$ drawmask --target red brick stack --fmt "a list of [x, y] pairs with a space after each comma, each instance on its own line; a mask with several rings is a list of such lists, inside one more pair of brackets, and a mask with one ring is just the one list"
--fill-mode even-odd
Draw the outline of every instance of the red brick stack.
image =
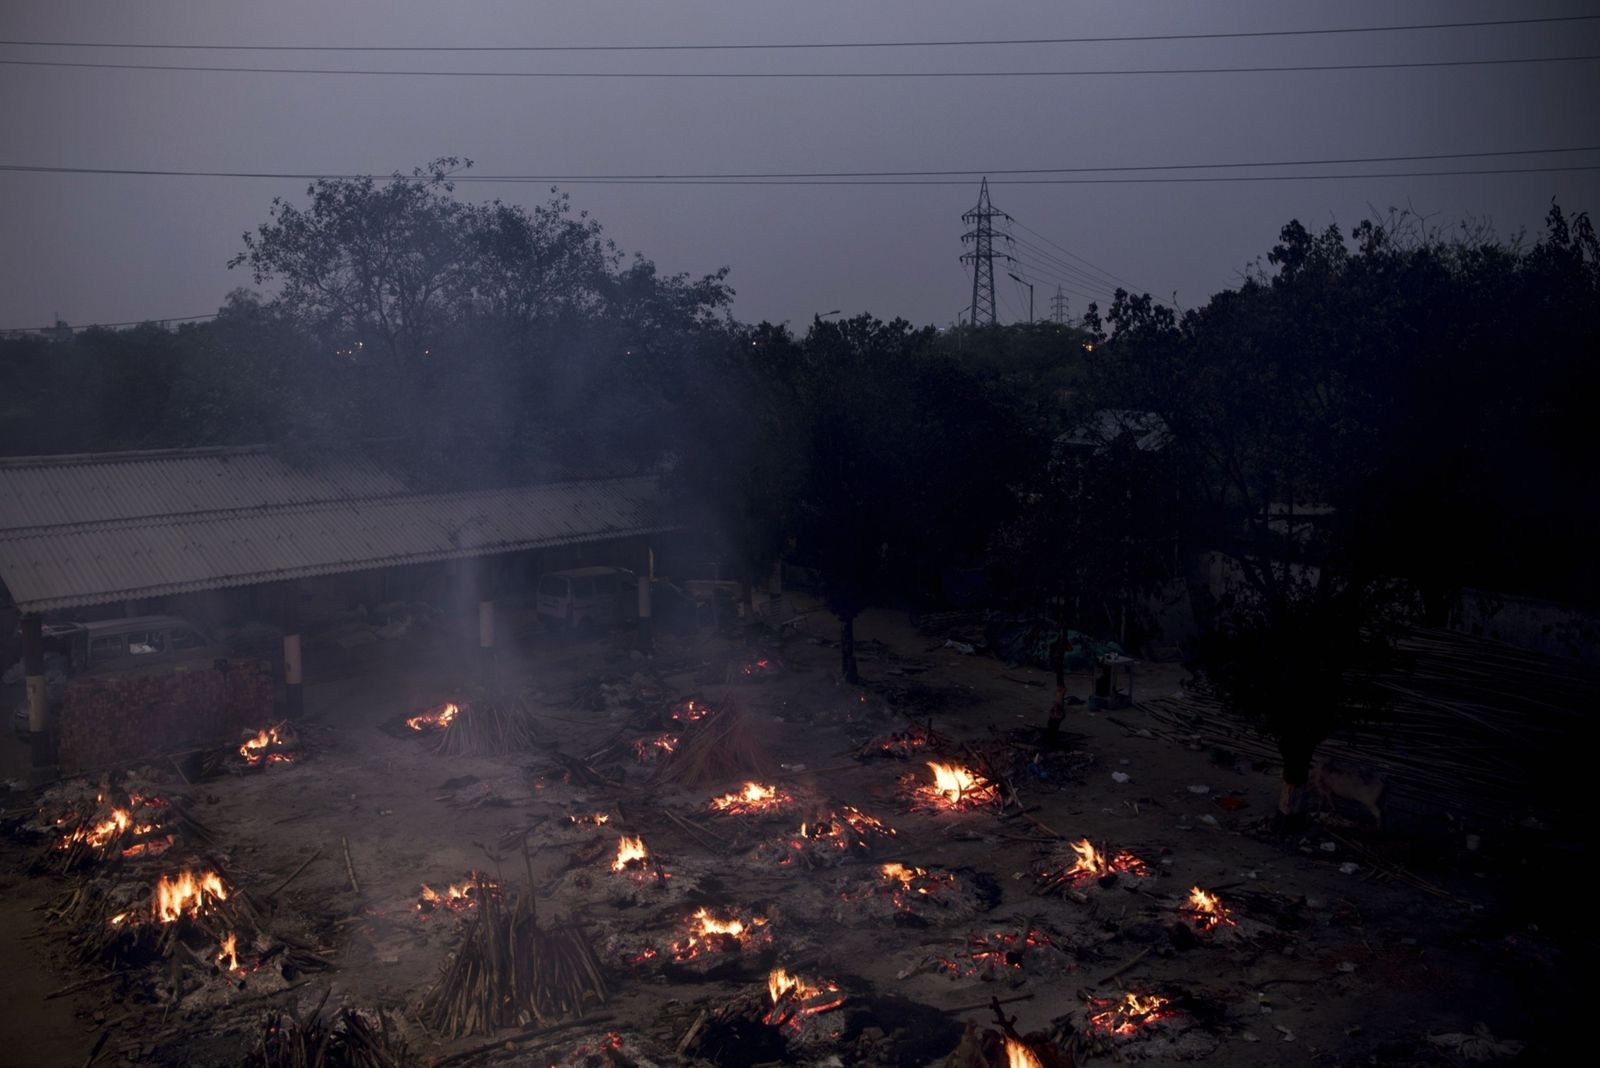
[[242, 728], [271, 725], [275, 703], [275, 684], [271, 664], [265, 661], [229, 661], [225, 667], [190, 666], [146, 673], [77, 679], [67, 684], [58, 721], [58, 762], [64, 770], [86, 769], [141, 760], [182, 749], [236, 741]]

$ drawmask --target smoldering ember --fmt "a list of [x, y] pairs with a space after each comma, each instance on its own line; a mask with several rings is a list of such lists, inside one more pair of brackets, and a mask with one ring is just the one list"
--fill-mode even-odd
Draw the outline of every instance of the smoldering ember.
[[1403, 211], [1317, 231], [1291, 220], [1235, 286], [1188, 310], [1123, 288], [1078, 315], [998, 322], [993, 273], [1010, 233], [986, 182], [965, 222], [971, 305], [950, 329], [827, 311], [800, 328], [735, 318], [728, 270], [696, 278], [625, 257], [563, 193], [533, 208], [468, 196], [466, 160], [443, 159], [391, 179], [330, 177], [268, 205], [234, 261], [254, 281], [203, 322], [35, 331], [0, 338], [0, 660], [5, 666], [0, 1002], [7, 1064], [223, 1066], [907, 1066], [1057, 1068], [1094, 1062], [1362, 1065], [1558, 1064], [1578, 1047], [1595, 935], [1588, 851], [1589, 719], [1600, 705], [1600, 572], [1595, 563], [1600, 249], [1588, 214], [1543, 200], [1544, 226], [1523, 236], [1443, 227]]

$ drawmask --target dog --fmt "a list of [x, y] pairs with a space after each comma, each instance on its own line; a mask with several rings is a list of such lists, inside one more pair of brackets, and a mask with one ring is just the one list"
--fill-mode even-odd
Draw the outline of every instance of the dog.
[[1383, 778], [1370, 768], [1332, 759], [1324, 759], [1313, 769], [1308, 786], [1312, 794], [1320, 800], [1322, 807], [1329, 811], [1336, 811], [1336, 801], [1342, 799], [1360, 804], [1373, 816], [1375, 829], [1382, 831], [1386, 785]]

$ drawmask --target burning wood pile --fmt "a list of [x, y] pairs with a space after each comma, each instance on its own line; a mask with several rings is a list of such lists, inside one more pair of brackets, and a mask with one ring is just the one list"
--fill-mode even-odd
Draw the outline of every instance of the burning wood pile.
[[277, 764], [293, 763], [298, 757], [299, 741], [298, 734], [285, 719], [275, 725], [252, 732], [247, 731], [242, 743], [238, 748], [238, 754], [245, 768], [264, 768]]
[[793, 806], [794, 797], [774, 786], [747, 781], [740, 790], [712, 798], [708, 803], [708, 810], [714, 813], [737, 816], [772, 816], [781, 814]]
[[239, 933], [247, 932], [247, 945], [254, 940], [257, 929], [255, 909], [247, 896], [240, 894], [215, 866], [173, 868], [150, 881], [122, 882], [105, 889], [99, 882], [83, 884], [64, 894], [46, 912], [50, 920], [64, 927], [80, 961], [134, 966], [181, 956], [234, 974], [244, 969], [239, 960]]
[[932, 777], [919, 780], [914, 776], [908, 776], [905, 781], [913, 808], [937, 811], [967, 811], [981, 807], [996, 806], [1001, 802], [1002, 792], [996, 784], [964, 766], [930, 761], [926, 765]]
[[653, 765], [675, 752], [681, 741], [680, 736], [669, 732], [661, 732], [636, 739], [632, 744], [632, 751], [636, 762], [642, 765]]
[[1021, 1034], [1015, 1029], [1016, 1017], [1006, 1017], [998, 999], [991, 999], [991, 1010], [995, 1017], [996, 1027], [980, 1029], [975, 1023], [969, 1023], [956, 1049], [943, 1063], [941, 1068], [1074, 1068], [1076, 1045], [1069, 1037], [1063, 1042], [1046, 1033]]
[[1124, 850], [1111, 852], [1095, 846], [1088, 838], [1070, 844], [1066, 852], [1057, 851], [1045, 860], [1035, 871], [1035, 892], [1070, 895], [1092, 884], [1107, 888], [1117, 885], [1119, 879], [1142, 879], [1151, 875], [1150, 869], [1140, 858]]
[[545, 1025], [579, 1015], [606, 1001], [609, 991], [599, 962], [580, 928], [567, 921], [546, 929], [539, 924], [531, 887], [506, 899], [481, 886], [476, 895], [480, 903], [468, 922], [461, 945], [446, 965], [443, 975], [421, 1000], [420, 1016], [431, 1028], [449, 1037], [491, 1033], [502, 1027]]
[[936, 952], [922, 965], [907, 973], [934, 970], [962, 980], [1004, 981], [1016, 986], [1030, 977], [1061, 976], [1074, 969], [1077, 963], [1056, 937], [1029, 917], [1022, 920], [1013, 930], [983, 930], [968, 935], [959, 950]]
[[652, 855], [641, 837], [624, 835], [619, 837], [615, 855], [610, 865], [610, 871], [624, 877], [635, 886], [655, 885], [664, 887], [672, 875], [662, 868], [658, 859]]
[[819, 818], [802, 822], [797, 832], [764, 842], [754, 848], [756, 858], [774, 861], [781, 866], [795, 866], [810, 869], [840, 865], [849, 859], [869, 856], [880, 846], [893, 839], [897, 832], [894, 828], [852, 806], [843, 805]]
[[897, 862], [878, 865], [871, 878], [852, 880], [839, 890], [835, 918], [844, 923], [878, 922], [886, 919], [902, 925], [927, 926], [931, 921], [968, 918], [994, 909], [1002, 896], [998, 881], [987, 873], [964, 869], [959, 872], [945, 869], [916, 867]]
[[427, 915], [442, 909], [457, 913], [466, 912], [478, 904], [484, 895], [498, 894], [498, 886], [479, 872], [473, 871], [465, 882], [448, 885], [445, 889], [437, 891], [422, 883], [415, 907], [420, 914]]
[[183, 804], [150, 791], [150, 787], [113, 788], [105, 784], [90, 793], [81, 783], [58, 791], [45, 804], [31, 827], [45, 842], [31, 863], [34, 870], [64, 874], [93, 867], [164, 854], [180, 840], [198, 844], [208, 841], [210, 836], [202, 824], [192, 818]]
[[535, 743], [535, 726], [530, 709], [523, 698], [502, 694], [478, 693], [467, 699], [448, 701], [405, 719], [408, 731], [434, 738], [434, 752], [444, 756], [486, 756], [526, 750]]
[[737, 706], [730, 704], [693, 724], [683, 733], [681, 741], [658, 765], [653, 780], [658, 785], [707, 786], [725, 782], [731, 776], [771, 777], [778, 769], [776, 763], [757, 739], [742, 711]]
[[1209, 932], [1225, 927], [1237, 927], [1236, 921], [1230, 916], [1230, 911], [1216, 894], [1205, 891], [1198, 886], [1193, 886], [1181, 909], [1183, 917], [1197, 932]]

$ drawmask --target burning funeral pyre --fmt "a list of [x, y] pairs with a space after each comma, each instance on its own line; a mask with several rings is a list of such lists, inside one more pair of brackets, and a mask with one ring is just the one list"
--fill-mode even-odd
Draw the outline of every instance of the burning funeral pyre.
[[740, 790], [711, 799], [708, 804], [709, 811], [731, 815], [777, 815], [793, 805], [793, 797], [773, 786], [747, 781]]
[[1183, 915], [1198, 931], [1209, 932], [1220, 927], [1229, 927], [1236, 926], [1235, 922], [1230, 916], [1229, 911], [1218, 896], [1194, 885], [1182, 908]]
[[425, 915], [441, 909], [457, 912], [464, 912], [476, 906], [484, 895], [498, 893], [496, 884], [475, 870], [464, 883], [452, 884], [441, 890], [434, 890], [426, 884], [422, 884], [415, 906], [416, 910]]
[[1107, 1035], [1130, 1036], [1139, 1032], [1142, 1028], [1173, 1015], [1174, 1011], [1168, 998], [1158, 995], [1143, 995], [1130, 991], [1118, 999], [1088, 998], [1088, 1023], [1091, 1029]]
[[636, 886], [651, 884], [664, 886], [671, 876], [652, 855], [640, 837], [623, 835], [619, 837], [614, 857], [610, 865], [611, 871], [622, 875]]
[[742, 954], [751, 949], [763, 949], [771, 944], [772, 934], [766, 917], [752, 914], [742, 915], [736, 910], [725, 910], [722, 916], [715, 915], [707, 908], [701, 907], [685, 922], [680, 936], [670, 944], [670, 955], [674, 962], [683, 963], [711, 957]]
[[764, 842], [755, 848], [757, 859], [775, 860], [778, 865], [811, 868], [836, 866], [850, 858], [870, 855], [880, 844], [893, 839], [897, 831], [881, 821], [849, 805], [842, 805], [822, 818], [802, 822], [797, 832]]
[[636, 739], [632, 744], [635, 760], [642, 765], [651, 765], [674, 752], [680, 743], [680, 736], [667, 732], [663, 732]]
[[854, 924], [890, 921], [903, 925], [924, 926], [936, 920], [965, 919], [991, 910], [998, 904], [1001, 894], [998, 882], [990, 874], [964, 869], [959, 873], [944, 869], [915, 867], [897, 861], [876, 866], [870, 878], [852, 880], [840, 888], [834, 916], [839, 922]]
[[406, 726], [411, 730], [418, 732], [441, 732], [460, 714], [460, 708], [455, 702], [446, 702], [431, 709], [405, 719]]
[[405, 726], [409, 731], [432, 738], [435, 752], [443, 756], [488, 756], [525, 750], [532, 745], [535, 732], [531, 711], [524, 698], [486, 691], [473, 691], [470, 700], [447, 701], [405, 719]]
[[298, 736], [286, 719], [273, 726], [250, 732], [239, 747], [238, 752], [246, 767], [264, 767], [276, 764], [291, 763], [297, 760]]
[[944, 811], [964, 811], [999, 803], [1000, 793], [997, 787], [963, 766], [929, 761], [927, 765], [931, 772], [931, 781], [917, 781], [914, 777], [908, 782], [913, 807]]
[[1070, 844], [1068, 852], [1058, 852], [1046, 859], [1036, 872], [1036, 892], [1065, 894], [1093, 883], [1109, 888], [1117, 883], [1120, 877], [1140, 879], [1150, 876], [1150, 869], [1140, 858], [1126, 851], [1109, 852], [1095, 846], [1088, 838]]
[[[988, 930], [968, 935], [960, 950], [935, 952], [928, 962], [933, 969], [959, 979], [1001, 980], [1016, 986], [1030, 977], [1058, 976], [1077, 969], [1076, 962], [1052, 934], [1028, 920], [1013, 930]], [[930, 969], [918, 966], [906, 974]]]

